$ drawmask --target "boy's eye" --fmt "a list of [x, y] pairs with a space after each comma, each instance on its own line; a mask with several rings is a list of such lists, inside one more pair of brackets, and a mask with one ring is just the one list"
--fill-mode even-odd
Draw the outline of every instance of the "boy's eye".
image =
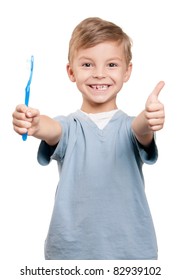
[[91, 63], [85, 63], [81, 65], [85, 67], [90, 67], [91, 65]]
[[118, 65], [115, 63], [109, 63], [108, 66], [111, 67], [116, 67]]

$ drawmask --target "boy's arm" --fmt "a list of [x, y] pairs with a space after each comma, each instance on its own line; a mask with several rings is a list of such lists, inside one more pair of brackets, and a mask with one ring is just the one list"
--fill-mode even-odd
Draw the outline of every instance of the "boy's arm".
[[[61, 135], [62, 130], [61, 127], [60, 123], [53, 119], [45, 115], [40, 115], [39, 118], [39, 124], [37, 129], [33, 136], [44, 141], [51, 146], [53, 146], [57, 144], [59, 142]], [[31, 135], [31, 127], [28, 131], [28, 134]]]
[[158, 97], [160, 92], [164, 86], [164, 82], [159, 82], [155, 88], [146, 101], [145, 110], [140, 113], [133, 121], [132, 124], [132, 128], [135, 135], [138, 141], [144, 146], [149, 146], [153, 139], [154, 133], [155, 132], [162, 129], [163, 128], [165, 115], [164, 111], [164, 107], [162, 103], [158, 100]]
[[61, 136], [62, 128], [61, 130], [61, 125], [55, 120], [49, 117], [44, 115], [40, 115], [39, 111], [36, 109], [27, 107], [24, 105], [18, 105], [15, 110], [13, 114], [13, 123], [14, 129], [17, 133], [21, 135], [27, 132], [29, 136], [33, 136], [39, 139], [43, 140], [48, 144], [52, 146], [56, 145], [59, 141]]

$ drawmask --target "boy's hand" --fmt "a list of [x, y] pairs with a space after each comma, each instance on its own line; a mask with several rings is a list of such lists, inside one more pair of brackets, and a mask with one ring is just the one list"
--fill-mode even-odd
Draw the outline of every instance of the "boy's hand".
[[21, 135], [25, 133], [28, 133], [28, 135], [32, 136], [39, 130], [40, 114], [38, 110], [36, 109], [30, 108], [22, 104], [17, 106], [13, 114], [12, 113], [13, 119], [13, 125], [14, 129], [17, 133]]
[[152, 131], [157, 131], [163, 128], [164, 122], [165, 117], [164, 108], [163, 104], [159, 101], [158, 97], [161, 91], [165, 84], [162, 81], [158, 83], [153, 91], [148, 98], [146, 102], [145, 109], [145, 116], [147, 120], [149, 129]]

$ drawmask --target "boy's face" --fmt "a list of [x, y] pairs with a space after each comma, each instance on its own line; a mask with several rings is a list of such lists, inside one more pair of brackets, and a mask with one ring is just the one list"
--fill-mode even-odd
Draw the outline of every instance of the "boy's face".
[[116, 102], [116, 98], [118, 93], [121, 89], [123, 85], [129, 78], [131, 73], [132, 65], [126, 65], [126, 63], [124, 55], [123, 46], [114, 42], [105, 42], [97, 45], [93, 47], [85, 49], [81, 49], [77, 51], [74, 57], [71, 66], [69, 63], [67, 66], [67, 70], [69, 77], [72, 82], [76, 82], [77, 87], [80, 91], [82, 93], [83, 101], [81, 109], [88, 113], [94, 113], [98, 112], [109, 111], [117, 108]]

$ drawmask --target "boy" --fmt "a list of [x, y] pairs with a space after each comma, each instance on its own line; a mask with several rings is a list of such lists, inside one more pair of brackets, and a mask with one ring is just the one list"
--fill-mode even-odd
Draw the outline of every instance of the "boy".
[[132, 68], [131, 40], [119, 26], [99, 18], [86, 18], [74, 30], [70, 41], [67, 70], [70, 80], [75, 83], [82, 95], [82, 109], [68, 116], [59, 116], [53, 119], [39, 113], [36, 109], [28, 108], [24, 105], [18, 105], [13, 115], [14, 130], [20, 134], [26, 133], [42, 140], [38, 152], [38, 160], [40, 164], [47, 165], [52, 159], [57, 160], [60, 178], [56, 193], [54, 209], [45, 245], [45, 259], [52, 260], [83, 259], [157, 259], [157, 244], [154, 227], [144, 189], [144, 180], [142, 172], [142, 163], [153, 164], [157, 159], [157, 149], [154, 138], [154, 132], [162, 129], [164, 122], [164, 106], [158, 101], [158, 96], [165, 83], [159, 82], [146, 101], [145, 109], [136, 117], [131, 117], [117, 108], [116, 98], [124, 83], [129, 80]]

